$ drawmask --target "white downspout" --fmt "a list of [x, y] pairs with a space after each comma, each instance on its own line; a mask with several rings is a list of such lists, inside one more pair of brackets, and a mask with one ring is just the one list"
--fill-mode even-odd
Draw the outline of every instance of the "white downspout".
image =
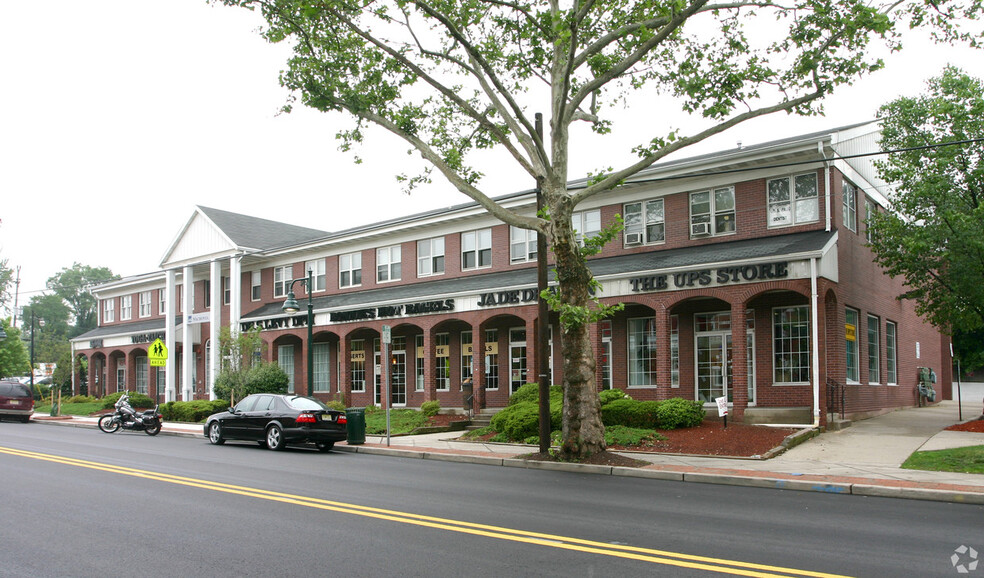
[[818, 141], [818, 152], [824, 159], [824, 180], [825, 192], [824, 196], [825, 200], [825, 231], [830, 232], [832, 227], [831, 200], [832, 195], [831, 186], [831, 176], [830, 163], [827, 159], [822, 141]]
[[810, 261], [811, 301], [811, 323], [812, 333], [811, 337], [812, 349], [813, 412], [813, 427], [819, 427], [820, 421], [820, 404], [819, 363], [820, 363], [818, 338], [819, 333], [818, 326], [818, 290], [817, 261], [816, 257], [812, 257]]

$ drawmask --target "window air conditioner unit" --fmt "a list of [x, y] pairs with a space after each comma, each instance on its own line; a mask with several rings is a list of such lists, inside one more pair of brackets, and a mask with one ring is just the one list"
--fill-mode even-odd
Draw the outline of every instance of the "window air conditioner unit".
[[642, 233], [627, 233], [625, 236], [625, 244], [629, 245], [642, 244]]
[[693, 223], [691, 226], [691, 235], [695, 237], [702, 236], [710, 236], [709, 223]]

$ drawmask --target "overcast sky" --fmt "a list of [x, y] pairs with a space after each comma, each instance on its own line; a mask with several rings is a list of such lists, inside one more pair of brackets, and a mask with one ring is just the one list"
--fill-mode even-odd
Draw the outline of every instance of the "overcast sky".
[[[277, 80], [290, 49], [268, 44], [257, 35], [258, 17], [244, 10], [207, 5], [205, 0], [48, 0], [43, 3], [0, 1], [0, 256], [12, 268], [20, 267], [20, 306], [43, 289], [46, 280], [75, 261], [126, 276], [155, 271], [165, 251], [198, 204], [330, 231], [468, 201], [442, 183], [403, 196], [393, 175], [411, 169], [405, 147], [388, 134], [374, 134], [359, 154], [365, 162], [357, 166], [351, 154], [339, 152], [334, 136], [344, 119], [298, 108], [290, 116], [277, 114], [287, 95]], [[979, 53], [935, 46], [913, 39], [902, 53], [888, 57], [888, 67], [871, 78], [841, 90], [826, 101], [827, 117], [803, 119], [784, 116], [736, 128], [690, 154], [732, 148], [739, 139], [746, 145], [872, 119], [879, 105], [900, 95], [915, 95], [948, 61], [982, 77]], [[606, 140], [572, 152], [572, 179], [606, 166], [620, 166], [631, 159], [626, 127], [617, 125]], [[488, 191], [495, 195], [530, 188], [526, 174], [498, 169]], [[671, 109], [650, 105], [637, 111], [639, 128], [665, 122]]]

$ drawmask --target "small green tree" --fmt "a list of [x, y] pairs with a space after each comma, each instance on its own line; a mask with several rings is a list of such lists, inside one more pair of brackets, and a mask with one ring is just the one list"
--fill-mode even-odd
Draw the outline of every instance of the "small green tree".
[[26, 347], [21, 339], [21, 330], [11, 327], [9, 319], [0, 319], [0, 325], [7, 336], [0, 344], [0, 377], [8, 377], [24, 375], [30, 370], [30, 364]]
[[261, 362], [264, 351], [264, 344], [259, 328], [255, 328], [248, 331], [232, 333], [228, 327], [222, 327], [219, 340], [222, 364], [220, 372], [215, 381], [214, 391], [217, 398], [226, 400], [241, 399], [246, 393], [250, 370]]
[[228, 374], [220, 374], [216, 381], [214, 389], [216, 397], [220, 399], [226, 399], [232, 402], [254, 393], [274, 393], [283, 394], [288, 392], [289, 378], [278, 364], [270, 362], [257, 362], [248, 370], [241, 374], [242, 382], [233, 387], [228, 380], [223, 380], [223, 376]]

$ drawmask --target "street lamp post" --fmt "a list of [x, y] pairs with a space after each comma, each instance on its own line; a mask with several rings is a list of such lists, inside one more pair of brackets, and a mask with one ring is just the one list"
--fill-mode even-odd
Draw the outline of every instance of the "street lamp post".
[[35, 321], [39, 327], [43, 327], [45, 323], [43, 319], [37, 319], [34, 311], [32, 307], [31, 314], [31, 325], [30, 348], [30, 384], [32, 396], [35, 395], [34, 370], [35, 357], [34, 353]]
[[282, 310], [290, 316], [292, 316], [300, 310], [293, 291], [293, 287], [295, 283], [300, 282], [304, 283], [307, 293], [307, 353], [306, 357], [307, 363], [308, 396], [314, 397], [312, 330], [314, 321], [312, 296], [313, 280], [313, 271], [309, 269], [307, 278], [301, 278], [293, 280], [289, 286], [287, 298], [283, 305]]

